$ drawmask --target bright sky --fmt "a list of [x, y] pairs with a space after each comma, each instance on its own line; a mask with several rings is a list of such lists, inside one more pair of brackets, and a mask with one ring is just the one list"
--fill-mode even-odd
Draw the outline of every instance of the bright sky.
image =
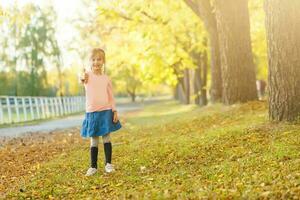
[[[78, 17], [78, 12], [83, 11], [79, 9], [82, 7], [82, 0], [0, 0], [0, 5], [4, 7], [11, 5], [16, 1], [18, 5], [22, 6], [26, 4], [27, 3], [33, 3], [42, 7], [51, 4], [53, 5], [57, 13], [58, 20], [57, 25], [57, 32], [58, 40], [59, 44], [63, 47], [67, 47], [68, 43], [72, 41], [72, 37], [73, 39], [76, 34], [76, 31], [72, 25], [68, 22], [68, 20], [76, 18], [77, 15]], [[70, 64], [75, 60], [71, 60], [79, 56], [73, 55], [65, 48], [62, 49], [63, 54], [64, 66], [70, 66]]]

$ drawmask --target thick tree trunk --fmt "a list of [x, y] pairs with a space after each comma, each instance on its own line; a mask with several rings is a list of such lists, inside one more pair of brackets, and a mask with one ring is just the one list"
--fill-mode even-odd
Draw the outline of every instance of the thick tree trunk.
[[271, 120], [282, 121], [292, 121], [300, 117], [300, 11], [300, 0], [266, 0], [265, 6], [266, 14], [266, 22], [267, 36], [268, 50], [269, 72], [268, 76], [269, 102], [269, 116]]
[[245, 102], [257, 99], [255, 71], [252, 52], [250, 34], [250, 26], [248, 8], [248, 0], [226, 0], [226, 4], [223, 0], [215, 0], [216, 11], [218, 32], [219, 34], [219, 39], [221, 58], [223, 89], [223, 103], [228, 104], [232, 104], [240, 102]]
[[195, 2], [191, 0], [184, 0], [185, 2], [202, 21], [203, 21], [206, 28], [209, 34], [210, 45], [211, 57], [211, 90], [210, 88], [211, 101], [214, 102], [221, 101], [222, 95], [222, 84], [221, 69], [221, 65], [219, 47], [219, 40], [217, 26], [216, 17], [213, 11], [213, 8], [209, 0], [196, 0]]
[[214, 29], [210, 31], [209, 35], [211, 46], [211, 87], [210, 91], [211, 99], [212, 102], [217, 102], [221, 101], [222, 97], [222, 84], [221, 67], [221, 63], [219, 47], [219, 41], [218, 37], [217, 28], [215, 27]]

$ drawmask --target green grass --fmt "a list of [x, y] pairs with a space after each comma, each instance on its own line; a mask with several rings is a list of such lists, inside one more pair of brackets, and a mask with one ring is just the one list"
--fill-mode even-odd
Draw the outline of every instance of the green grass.
[[92, 177], [84, 177], [85, 173], [89, 164], [89, 144], [86, 140], [86, 146], [78, 146], [69, 154], [63, 154], [46, 163], [42, 163], [33, 176], [25, 178], [24, 182], [17, 187], [24, 192], [15, 191], [10, 193], [8, 198], [41, 198], [78, 199], [82, 198], [115, 199], [196, 199], [206, 198], [213, 199], [255, 199], [259, 198], [280, 199], [298, 199], [300, 192], [300, 124], [270, 123], [267, 119], [266, 104], [259, 102], [254, 102], [226, 107], [219, 104], [202, 108], [192, 105], [181, 105], [174, 101], [163, 101], [146, 107], [143, 111], [133, 114], [129, 114], [122, 119], [123, 127], [120, 131], [113, 133], [113, 162], [117, 169], [115, 173], [107, 175], [103, 173], [103, 155], [102, 148], [100, 148], [98, 165], [100, 168], [99, 173]]

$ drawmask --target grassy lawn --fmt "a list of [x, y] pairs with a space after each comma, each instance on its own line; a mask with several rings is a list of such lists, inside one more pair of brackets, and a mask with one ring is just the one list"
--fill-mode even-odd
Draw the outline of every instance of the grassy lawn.
[[[14, 140], [0, 149], [2, 184], [3, 198], [16, 199], [87, 199], [208, 199], [265, 199], [299, 199], [300, 195], [300, 124], [276, 123], [268, 122], [265, 102], [252, 102], [245, 104], [229, 106], [216, 105], [200, 108], [194, 105], [181, 105], [174, 101], [169, 100], [148, 105], [141, 111], [128, 113], [120, 118], [123, 127], [120, 131], [113, 133], [113, 163], [116, 168], [116, 173], [106, 175], [103, 171], [103, 151], [101, 145], [98, 160], [99, 171], [95, 176], [89, 177], [84, 176], [89, 164], [89, 141], [81, 139], [79, 133], [79, 128], [56, 132], [46, 136], [32, 135], [28, 138]], [[18, 168], [17, 172], [12, 169]]]

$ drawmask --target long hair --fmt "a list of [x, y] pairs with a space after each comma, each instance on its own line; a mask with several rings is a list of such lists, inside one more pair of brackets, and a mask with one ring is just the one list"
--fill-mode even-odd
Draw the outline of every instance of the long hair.
[[[91, 50], [90, 59], [91, 61], [92, 59], [92, 58], [99, 54], [103, 59], [104, 62], [102, 68], [102, 72], [105, 73], [105, 62], [106, 64], [105, 55], [105, 51], [103, 49], [99, 48], [94, 48]], [[91, 67], [92, 69], [92, 66]]]

